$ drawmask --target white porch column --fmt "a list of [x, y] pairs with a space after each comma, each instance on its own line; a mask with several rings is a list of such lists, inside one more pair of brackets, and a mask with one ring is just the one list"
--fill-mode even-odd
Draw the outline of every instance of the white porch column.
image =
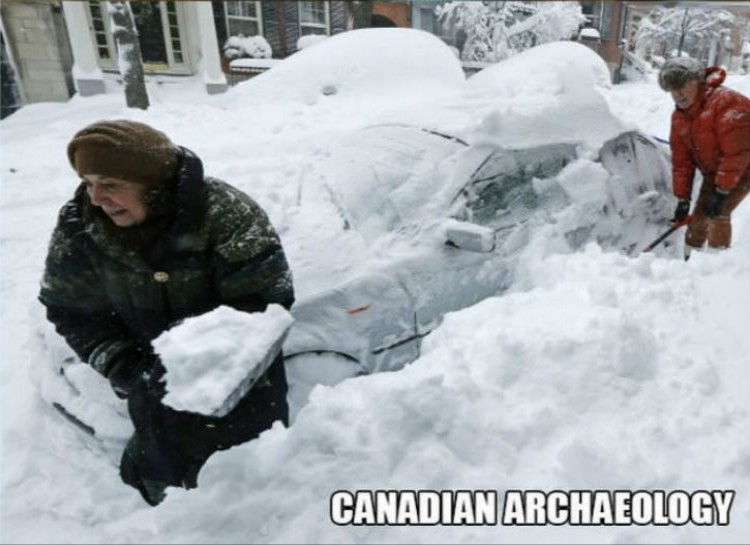
[[102, 72], [98, 66], [92, 38], [89, 30], [87, 17], [85, 11], [88, 5], [86, 2], [66, 0], [62, 2], [64, 15], [74, 59], [73, 71], [73, 77], [77, 90], [81, 96], [88, 96], [105, 93], [106, 90]]
[[209, 94], [213, 94], [225, 92], [228, 87], [226, 78], [221, 68], [216, 31], [211, 2], [191, 2], [195, 7], [200, 37], [200, 43], [201, 57], [200, 68], [203, 72], [206, 89]]

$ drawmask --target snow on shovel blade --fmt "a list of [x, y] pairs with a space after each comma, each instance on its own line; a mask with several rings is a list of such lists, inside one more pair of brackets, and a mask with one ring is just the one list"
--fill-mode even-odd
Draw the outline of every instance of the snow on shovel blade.
[[175, 409], [219, 417], [227, 415], [259, 380], [278, 356], [293, 321], [291, 314], [279, 305], [271, 305], [262, 313], [245, 313], [224, 305], [201, 316], [189, 318], [161, 335], [152, 342], [166, 369], [165, 377], [167, 393], [162, 402]]

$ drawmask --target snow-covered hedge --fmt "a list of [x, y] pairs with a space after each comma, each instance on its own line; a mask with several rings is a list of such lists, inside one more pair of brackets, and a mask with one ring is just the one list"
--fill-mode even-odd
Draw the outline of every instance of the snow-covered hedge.
[[224, 45], [223, 49], [225, 57], [231, 60], [245, 57], [256, 58], [271, 58], [272, 54], [272, 49], [269, 43], [264, 37], [259, 35], [248, 37], [241, 36], [231, 36]]

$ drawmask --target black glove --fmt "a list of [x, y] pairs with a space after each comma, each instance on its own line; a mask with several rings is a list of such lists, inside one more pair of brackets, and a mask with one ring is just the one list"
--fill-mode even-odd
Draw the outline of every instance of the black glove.
[[116, 357], [106, 375], [116, 395], [122, 399], [127, 398], [135, 388], [148, 388], [151, 383], [151, 376], [158, 364], [158, 359], [149, 346], [141, 346], [137, 345], [122, 350]]
[[690, 207], [690, 200], [680, 200], [675, 210], [673, 219], [672, 220], [673, 223], [681, 222], [688, 216]]
[[720, 214], [725, 200], [728, 194], [715, 187], [706, 199], [703, 209], [707, 217], [712, 219]]

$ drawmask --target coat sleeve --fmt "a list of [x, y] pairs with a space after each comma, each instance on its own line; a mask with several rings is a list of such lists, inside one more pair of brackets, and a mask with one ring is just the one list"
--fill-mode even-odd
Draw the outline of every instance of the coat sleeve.
[[725, 191], [731, 191], [740, 181], [743, 175], [748, 173], [750, 169], [750, 100], [736, 92], [725, 92], [717, 106], [715, 121], [715, 128], [721, 154], [715, 181], [717, 187]]
[[87, 362], [97, 371], [106, 376], [115, 358], [124, 350], [139, 345], [114, 311], [102, 288], [95, 270], [86, 254], [60, 226], [64, 222], [61, 216], [61, 222], [54, 230], [47, 255], [39, 299], [47, 310], [47, 318], [83, 362]]
[[270, 304], [280, 304], [289, 310], [294, 302], [293, 279], [279, 237], [262, 208], [244, 194], [244, 198], [235, 200], [231, 207], [223, 211], [220, 218], [214, 219], [218, 226], [215, 250], [217, 266], [215, 276], [216, 287], [221, 303], [243, 311], [251, 312], [262, 311]]
[[689, 128], [686, 121], [681, 113], [673, 112], [671, 120], [670, 141], [670, 145], [672, 157], [672, 172], [673, 194], [680, 200], [689, 200], [691, 196], [696, 166], [688, 145], [688, 134]]

